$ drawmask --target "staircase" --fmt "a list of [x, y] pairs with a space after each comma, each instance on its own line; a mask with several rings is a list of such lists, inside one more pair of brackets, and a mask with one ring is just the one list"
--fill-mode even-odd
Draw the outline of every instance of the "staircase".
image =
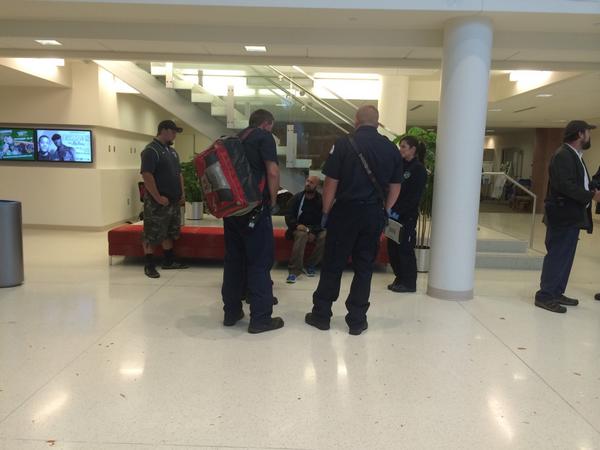
[[544, 254], [528, 248], [528, 241], [507, 237], [506, 239], [477, 239], [476, 268], [495, 269], [534, 270], [540, 270], [542, 267]]

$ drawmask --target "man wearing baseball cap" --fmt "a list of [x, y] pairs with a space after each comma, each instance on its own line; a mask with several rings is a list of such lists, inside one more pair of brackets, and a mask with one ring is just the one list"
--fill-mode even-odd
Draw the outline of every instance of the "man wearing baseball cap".
[[544, 222], [547, 227], [545, 242], [547, 253], [544, 259], [539, 290], [535, 295], [535, 305], [552, 312], [565, 313], [567, 309], [562, 305], [577, 306], [578, 300], [564, 296], [575, 255], [580, 229], [585, 229], [588, 233], [592, 232], [591, 202], [600, 200], [600, 191], [589, 189], [590, 176], [582, 158], [584, 152], [591, 147], [590, 130], [597, 127], [580, 120], [573, 120], [565, 127], [563, 143], [552, 157], [549, 168], [549, 178], [545, 209]]
[[154, 248], [161, 243], [164, 253], [164, 258], [161, 269], [184, 269], [188, 266], [174, 260], [173, 247], [173, 241], [179, 238], [181, 223], [181, 212], [180, 208], [185, 202], [183, 179], [181, 172], [179, 156], [172, 146], [177, 134], [184, 131], [171, 120], [165, 120], [159, 123], [156, 136], [141, 153], [141, 172], [144, 182], [145, 191], [144, 202], [143, 246], [146, 260], [144, 271], [149, 278], [157, 278], [161, 276], [156, 269], [153, 257]]

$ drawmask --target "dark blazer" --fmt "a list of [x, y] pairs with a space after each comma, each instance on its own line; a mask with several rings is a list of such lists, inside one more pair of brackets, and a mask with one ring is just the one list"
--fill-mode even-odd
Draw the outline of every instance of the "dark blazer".
[[[568, 144], [563, 144], [555, 153], [550, 163], [549, 170], [549, 179], [547, 196], [545, 202], [545, 212], [544, 221], [548, 226], [559, 227], [572, 227], [584, 229], [591, 233], [593, 228], [591, 214], [591, 205], [593, 193], [584, 189], [585, 169], [575, 151]], [[592, 178], [588, 175], [588, 180]]]

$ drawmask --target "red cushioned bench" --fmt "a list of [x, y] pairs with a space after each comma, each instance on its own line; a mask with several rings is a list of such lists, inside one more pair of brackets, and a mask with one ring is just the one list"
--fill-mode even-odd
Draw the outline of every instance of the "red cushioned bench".
[[[213, 260], [223, 260], [225, 251], [224, 240], [224, 231], [222, 227], [208, 227], [182, 226], [180, 239], [176, 240], [174, 246], [175, 254], [179, 257], [183, 258]], [[129, 224], [117, 227], [108, 231], [108, 253], [112, 265], [112, 256], [123, 256], [140, 257], [144, 255], [141, 242], [142, 224]], [[274, 228], [275, 248], [275, 261], [280, 262], [288, 262], [292, 247], [292, 241], [285, 239], [285, 228]], [[388, 264], [387, 245], [382, 234], [377, 262], [383, 264]], [[156, 251], [158, 255], [162, 251], [159, 246]]]

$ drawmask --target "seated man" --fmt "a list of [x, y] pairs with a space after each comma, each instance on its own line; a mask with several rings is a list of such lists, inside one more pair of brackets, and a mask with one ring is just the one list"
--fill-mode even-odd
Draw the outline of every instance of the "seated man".
[[315, 266], [320, 263], [323, 255], [326, 231], [321, 228], [322, 210], [322, 195], [317, 191], [320, 181], [317, 176], [310, 176], [306, 179], [304, 191], [294, 195], [288, 204], [287, 213], [285, 218], [288, 229], [286, 233], [286, 238], [294, 241], [292, 252], [289, 264], [289, 275], [286, 283], [295, 283], [297, 278], [302, 273], [305, 249], [307, 242], [315, 242], [315, 247], [307, 262], [306, 273], [309, 277], [315, 276]]

